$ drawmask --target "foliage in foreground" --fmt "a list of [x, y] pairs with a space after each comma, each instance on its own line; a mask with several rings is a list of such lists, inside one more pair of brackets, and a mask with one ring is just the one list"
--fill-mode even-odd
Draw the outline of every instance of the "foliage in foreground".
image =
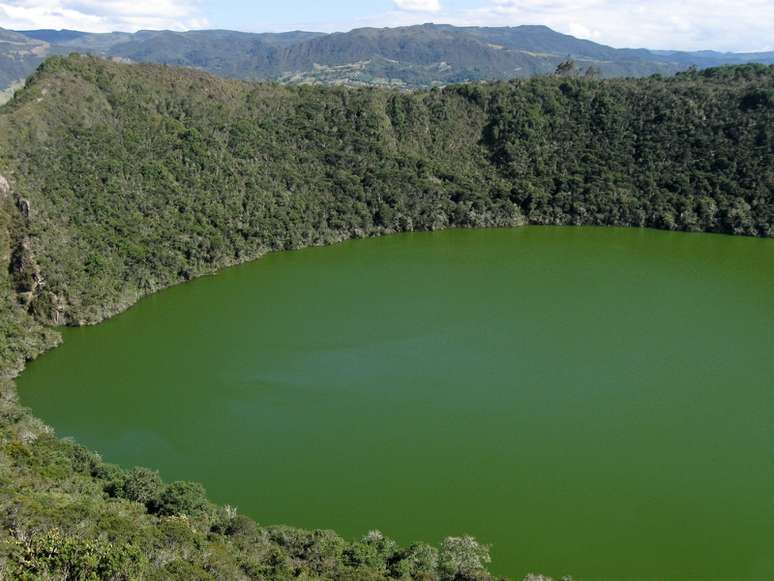
[[305, 531], [288, 527], [261, 527], [229, 506], [219, 507], [209, 502], [201, 485], [188, 482], [163, 483], [156, 472], [142, 468], [126, 470], [103, 462], [97, 455], [76, 444], [56, 438], [47, 427], [18, 407], [10, 382], [4, 382], [0, 410], [0, 579], [265, 579], [370, 579], [483, 580], [492, 579], [485, 569], [489, 562], [488, 550], [470, 537], [448, 538], [437, 548], [418, 543], [404, 548], [375, 530], [356, 541], [346, 541], [330, 530]]

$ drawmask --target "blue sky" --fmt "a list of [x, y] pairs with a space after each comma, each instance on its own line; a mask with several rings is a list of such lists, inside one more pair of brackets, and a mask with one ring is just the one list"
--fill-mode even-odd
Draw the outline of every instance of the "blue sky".
[[[245, 17], [249, 18], [253, 26], [263, 30], [286, 30], [293, 28], [330, 31], [339, 30], [347, 30], [359, 26], [380, 26], [431, 21], [444, 14], [460, 13], [480, 7], [483, 3], [479, 0], [406, 0], [402, 2], [396, 2], [389, 0], [344, 0], [333, 2], [315, 2], [307, 0], [287, 0], [276, 2], [257, 2], [239, 1], [212, 3], [210, 13], [215, 20], [227, 28], [237, 28], [245, 23]], [[235, 14], [234, 6], [242, 5], [242, 10]]]
[[544, 24], [565, 33], [618, 47], [637, 47], [692, 50], [707, 49], [738, 51], [774, 50], [774, 0], [342, 0], [332, 1], [310, 0], [0, 0], [0, 27], [17, 29], [38, 28], [69, 28], [99, 32], [115, 30], [224, 28], [248, 31], [276, 31], [300, 29], [330, 32], [364, 26], [394, 26], [428, 22], [441, 22], [459, 25], [500, 26], [526, 24]]

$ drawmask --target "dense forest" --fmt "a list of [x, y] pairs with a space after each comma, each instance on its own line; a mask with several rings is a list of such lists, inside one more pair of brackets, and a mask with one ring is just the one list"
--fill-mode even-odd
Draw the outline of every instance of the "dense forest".
[[73, 578], [352, 578], [488, 579], [486, 549], [468, 537], [449, 538], [438, 549], [421, 544], [402, 548], [375, 531], [352, 543], [326, 531], [307, 532], [283, 527], [260, 527], [230, 509], [211, 505], [199, 485], [163, 482], [148, 469], [121, 470], [73, 443], [59, 440], [18, 404], [11, 379], [26, 361], [59, 340], [51, 325], [97, 323], [153, 291], [269, 252], [395, 232], [460, 227], [510, 227], [525, 224], [616, 225], [761, 236], [774, 236], [774, 67], [747, 65], [636, 80], [600, 80], [564, 69], [561, 74], [528, 80], [455, 86], [410, 94], [371, 88], [295, 87], [217, 79], [201, 72], [152, 65], [129, 65], [76, 55], [48, 59], [0, 114], [0, 347], [0, 368], [5, 376], [0, 404], [0, 570], [11, 577], [32, 578], [66, 574]]
[[465, 85], [409, 94], [373, 89], [295, 87], [227, 81], [188, 70], [146, 65], [131, 66], [76, 56], [49, 60], [0, 117], [0, 167], [23, 201], [13, 257], [13, 285], [39, 321], [68, 324], [97, 322], [156, 289], [272, 251], [398, 231], [533, 224], [617, 225], [769, 236], [774, 235], [774, 68], [755, 65], [682, 74], [674, 78], [603, 81], [567, 76], [481, 85]]

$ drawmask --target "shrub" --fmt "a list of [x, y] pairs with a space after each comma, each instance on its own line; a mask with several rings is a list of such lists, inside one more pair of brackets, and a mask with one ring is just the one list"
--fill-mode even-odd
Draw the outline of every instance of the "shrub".
[[152, 504], [151, 511], [163, 516], [181, 515], [196, 516], [200, 516], [208, 510], [209, 506], [204, 487], [198, 483], [183, 481], [178, 481], [165, 486], [157, 501]]
[[437, 578], [436, 574], [438, 567], [438, 550], [426, 544], [415, 544], [395, 554], [390, 564], [390, 572], [393, 577], [428, 580]]
[[158, 472], [146, 468], [138, 467], [130, 471], [126, 476], [122, 489], [124, 498], [143, 504], [149, 507], [159, 504], [161, 495], [163, 488], [163, 484]]
[[143, 556], [138, 549], [128, 544], [116, 545], [104, 541], [78, 538], [64, 535], [56, 528], [27, 539], [15, 539], [16, 550], [11, 553], [9, 570], [11, 579], [70, 579], [88, 581], [95, 581], [109, 579], [116, 581], [134, 579], [140, 577], [144, 562]]
[[450, 537], [445, 539], [442, 544], [439, 556], [439, 570], [442, 579], [447, 580], [463, 581], [480, 579], [486, 577], [486, 567], [491, 561], [488, 548], [479, 544], [475, 539], [469, 536], [462, 537]]

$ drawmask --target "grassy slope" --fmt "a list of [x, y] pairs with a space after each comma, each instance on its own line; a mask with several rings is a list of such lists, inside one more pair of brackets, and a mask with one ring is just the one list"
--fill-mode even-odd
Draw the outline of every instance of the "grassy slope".
[[[270, 251], [404, 230], [531, 223], [632, 225], [770, 236], [774, 231], [774, 68], [744, 67], [684, 75], [676, 79], [604, 82], [557, 78], [402, 95], [372, 89], [296, 88], [218, 80], [204, 74], [149, 65], [131, 66], [77, 56], [51, 59], [0, 114], [0, 168], [15, 190], [0, 201], [0, 365], [7, 375], [57, 338], [40, 323], [93, 323], [123, 309], [147, 293]], [[76, 445], [58, 440], [16, 403], [12, 385], [5, 381], [1, 412], [0, 470], [4, 541], [0, 549], [1, 565], [35, 571], [58, 566], [105, 567], [118, 578], [132, 574], [171, 578], [321, 576], [341, 578], [423, 577], [487, 578], [476, 544], [449, 541], [437, 556], [427, 547], [400, 549], [375, 535], [351, 544], [329, 533], [263, 528], [207, 503], [196, 486], [164, 485], [145, 473], [119, 471]], [[67, 560], [50, 553], [53, 544], [67, 549]]]

